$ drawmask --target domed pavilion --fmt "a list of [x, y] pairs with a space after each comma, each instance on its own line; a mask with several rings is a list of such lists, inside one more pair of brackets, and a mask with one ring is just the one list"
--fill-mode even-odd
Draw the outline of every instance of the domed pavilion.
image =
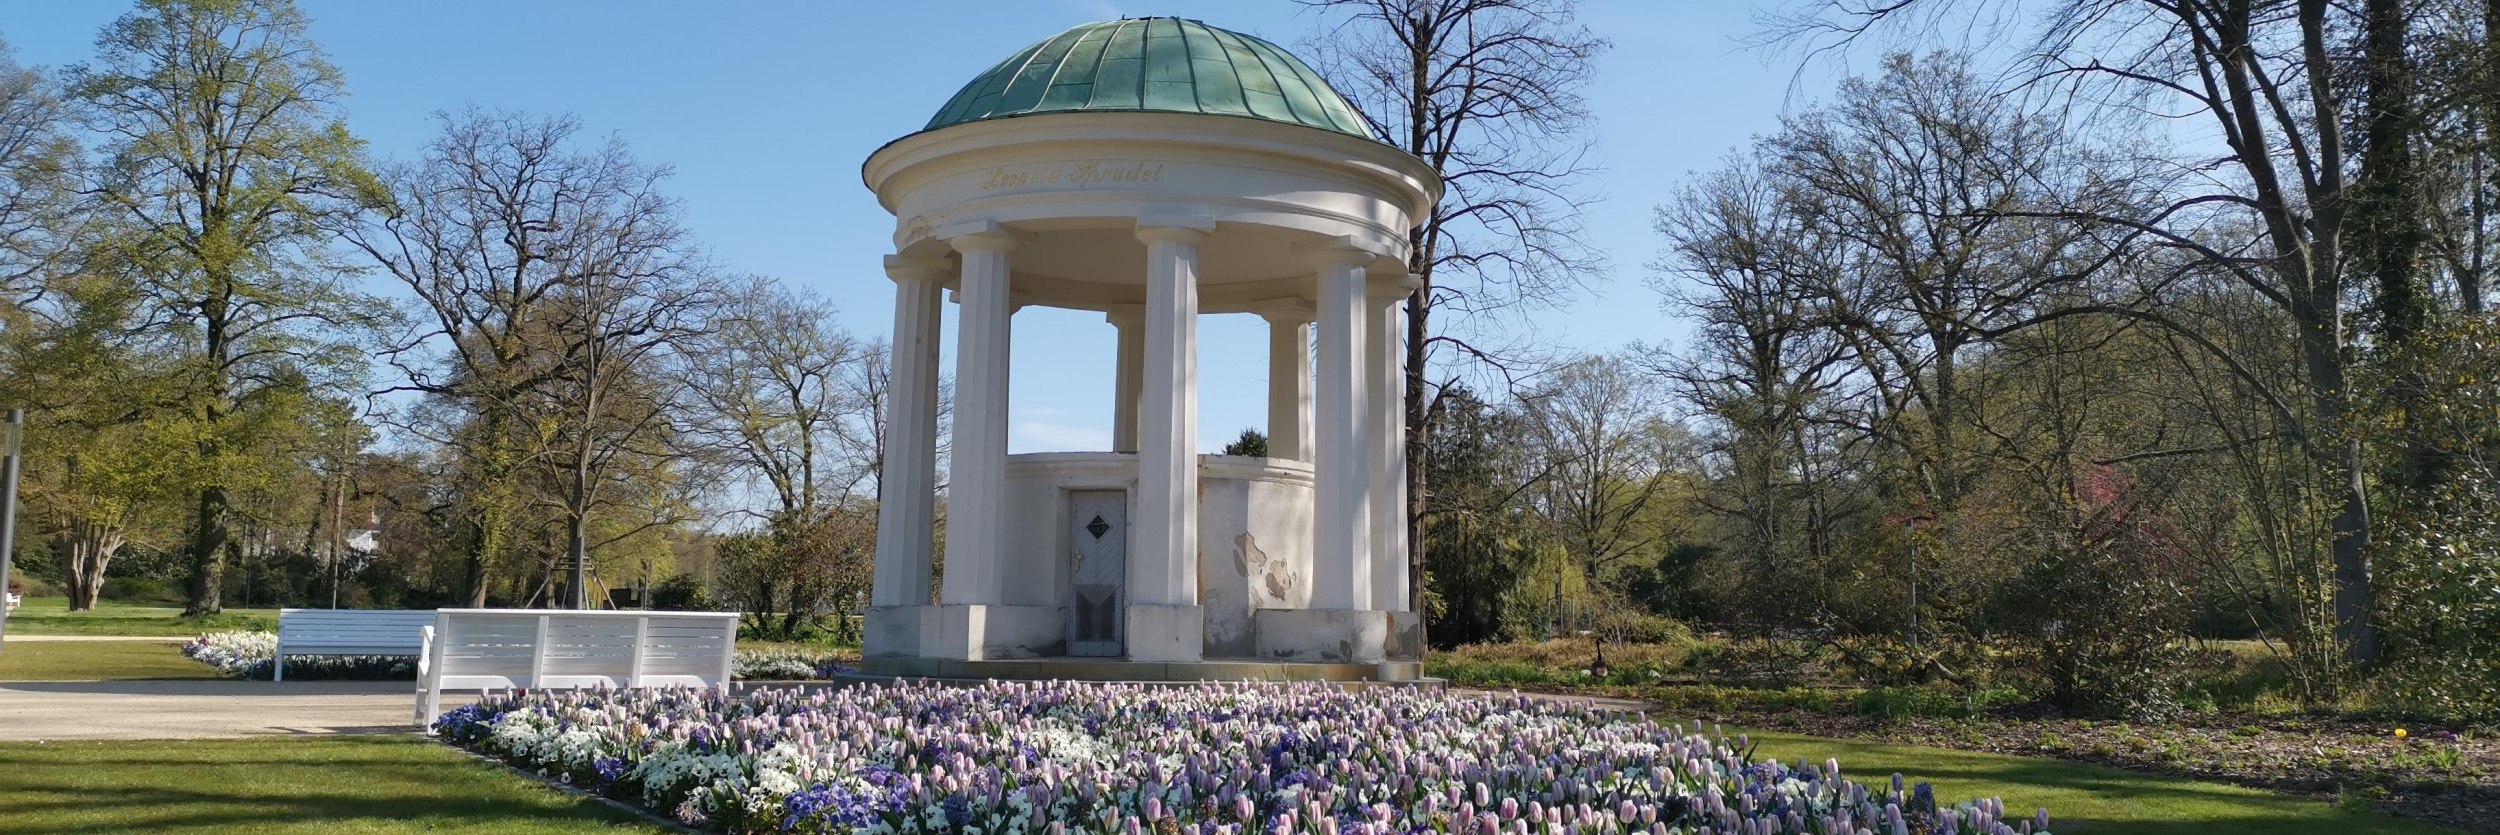
[[[1129, 680], [1268, 679], [1413, 680], [1420, 677], [1419, 615], [1409, 610], [1404, 486], [1402, 305], [1410, 290], [1408, 233], [1438, 201], [1442, 183], [1427, 164], [1380, 141], [1360, 113], [1301, 60], [1267, 41], [1181, 18], [1138, 18], [1080, 25], [1013, 54], [965, 84], [920, 130], [886, 144], [865, 161], [863, 179], [897, 221], [886, 271], [897, 291], [884, 491], [863, 674], [947, 678], [1040, 677]], [[1113, 450], [1008, 455], [1009, 346], [1015, 311], [1034, 305], [1101, 312], [1117, 336]], [[1198, 316], [1254, 313], [1268, 324], [1268, 458], [1198, 454]], [[931, 595], [937, 476], [941, 304], [958, 304], [941, 594]], [[1014, 373], [1100, 373], [1047, 361]]]

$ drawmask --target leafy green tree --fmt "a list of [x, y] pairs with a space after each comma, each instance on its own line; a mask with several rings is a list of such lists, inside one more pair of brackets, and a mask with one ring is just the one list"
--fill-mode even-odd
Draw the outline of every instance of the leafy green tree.
[[2500, 595], [2500, 482], [2500, 376], [2500, 321], [2481, 317], [2431, 326], [2395, 366], [2381, 371], [2389, 380], [2420, 387], [2390, 398], [2410, 407], [2416, 438], [2444, 464], [2446, 477], [2431, 485], [2396, 489], [2386, 493], [2386, 595], [2382, 600], [2391, 656], [2384, 684], [2401, 706], [2467, 722], [2500, 712]]
[[126, 277], [111, 273], [72, 273], [50, 279], [42, 306], [16, 309], [0, 319], [0, 396], [29, 408], [23, 489], [29, 510], [27, 529], [50, 537], [73, 610], [92, 609], [113, 560], [128, 545], [169, 545], [161, 532], [178, 527], [179, 485], [193, 482], [197, 463], [184, 420], [159, 406], [172, 380], [165, 345], [137, 326], [136, 289]]
[[388, 308], [351, 291], [321, 252], [320, 218], [376, 202], [380, 188], [359, 162], [361, 146], [338, 116], [341, 77], [310, 38], [307, 22], [290, 0], [145, 0], [99, 34], [97, 60], [69, 71], [70, 93], [87, 107], [106, 142], [97, 184], [110, 234], [137, 271], [154, 314], [191, 341], [175, 397], [201, 458], [186, 612], [218, 612], [224, 568], [237, 546], [230, 533], [235, 487], [229, 474], [252, 464], [240, 454], [254, 428], [244, 405], [305, 375], [360, 365], [342, 337]]
[[1429, 477], [1441, 494], [1426, 519], [1425, 531], [1432, 545], [1424, 579], [1429, 640], [1443, 648], [1500, 639], [1525, 623], [1518, 594], [1551, 549], [1544, 540], [1545, 523], [1530, 507], [1526, 496], [1539, 483], [1525, 454], [1533, 429], [1522, 415], [1484, 401], [1463, 387], [1452, 387], [1435, 403], [1434, 423], [1444, 429], [1434, 434]]
[[1255, 428], [1245, 428], [1237, 439], [1229, 443], [1222, 449], [1221, 454], [1233, 456], [1267, 457], [1269, 453], [1268, 437]]

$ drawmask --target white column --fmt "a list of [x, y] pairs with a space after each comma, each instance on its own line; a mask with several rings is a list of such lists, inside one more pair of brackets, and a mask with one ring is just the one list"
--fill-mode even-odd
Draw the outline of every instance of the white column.
[[1368, 510], [1369, 420], [1363, 346], [1370, 310], [1364, 266], [1375, 258], [1371, 253], [1349, 247], [1332, 247], [1311, 253], [1318, 272], [1318, 338], [1314, 460], [1317, 480], [1313, 586], [1309, 607], [1318, 610], [1362, 610], [1372, 606]]
[[1144, 374], [1144, 308], [1136, 305], [1116, 305], [1106, 315], [1106, 320], [1116, 327], [1117, 347], [1115, 357], [1115, 410], [1112, 451], [1133, 453], [1139, 451], [1138, 434], [1142, 383]]
[[988, 231], [952, 238], [948, 242], [961, 256], [958, 324], [943, 604], [994, 604], [1002, 601], [1002, 564], [1005, 551], [1004, 475], [1007, 446], [1012, 301], [1010, 297], [1009, 255], [1017, 242], [1004, 232]]
[[1373, 610], [1395, 612], [1407, 610], [1409, 572], [1406, 521], [1406, 459], [1404, 410], [1405, 370], [1403, 303], [1410, 291], [1406, 286], [1385, 284], [1375, 287], [1366, 342], [1366, 373], [1370, 437], [1370, 541], [1372, 565]]
[[879, 483], [879, 530], [871, 600], [873, 606], [927, 606], [931, 582], [941, 296], [944, 266], [889, 255], [884, 268], [896, 286], [896, 313], [891, 345], [890, 383], [884, 419], [886, 445]]
[[1270, 458], [1310, 462], [1309, 441], [1311, 429], [1311, 317], [1301, 310], [1281, 309], [1263, 312], [1269, 328], [1269, 377], [1267, 431]]
[[1197, 246], [1209, 236], [1205, 230], [1183, 226], [1141, 226], [1136, 236], [1148, 245], [1142, 398], [1139, 407], [1139, 515], [1132, 529], [1129, 564], [1130, 598], [1134, 604], [1193, 606], [1197, 604], [1198, 434], [1196, 321], [1198, 313]]

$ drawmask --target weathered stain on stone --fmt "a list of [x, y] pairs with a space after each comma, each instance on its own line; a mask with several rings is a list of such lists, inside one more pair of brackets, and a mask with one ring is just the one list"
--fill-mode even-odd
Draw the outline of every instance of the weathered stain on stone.
[[1291, 598], [1299, 583], [1299, 578], [1289, 561], [1272, 557], [1259, 547], [1253, 535], [1246, 532], [1236, 537], [1236, 561], [1252, 592], [1252, 604], [1254, 608], [1288, 608], [1292, 606]]

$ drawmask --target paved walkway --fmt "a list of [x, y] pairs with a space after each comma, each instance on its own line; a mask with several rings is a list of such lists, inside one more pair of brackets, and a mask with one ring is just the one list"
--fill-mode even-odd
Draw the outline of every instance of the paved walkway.
[[[413, 733], [414, 682], [181, 680], [177, 681], [0, 682], [0, 741], [227, 738], [248, 736], [395, 733]], [[1592, 702], [1604, 709], [1638, 713], [1650, 706], [1637, 700], [1530, 694], [1529, 698], [1577, 703]], [[476, 693], [446, 692], [446, 708], [475, 700]], [[1452, 692], [1480, 696], [1509, 694], [1453, 688]]]
[[66, 635], [22, 635], [12, 634], [5, 637], [5, 641], [12, 644], [23, 642], [153, 642], [174, 643], [187, 642], [190, 638], [174, 636]]
[[[243, 736], [413, 732], [413, 682], [272, 682], [207, 680], [197, 681], [0, 682], [0, 741], [217, 738]], [[447, 707], [474, 698], [446, 692]]]
[[[414, 684], [407, 681], [301, 681], [168, 680], [158, 681], [0, 682], [0, 742], [24, 741], [228, 738], [261, 735], [299, 735], [413, 732]], [[1528, 693], [1532, 699], [1595, 704], [1598, 708], [1634, 713], [1651, 707], [1638, 700]], [[8, 636], [8, 642], [135, 641], [180, 642], [180, 637], [56, 635]], [[446, 707], [474, 701], [475, 693], [446, 692]], [[1481, 696], [1509, 695], [1503, 691], [1451, 689], [1455, 692]]]

